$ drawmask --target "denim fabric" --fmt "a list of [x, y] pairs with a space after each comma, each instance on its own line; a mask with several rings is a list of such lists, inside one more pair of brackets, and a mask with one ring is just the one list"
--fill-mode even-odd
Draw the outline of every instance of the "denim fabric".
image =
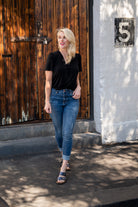
[[69, 89], [58, 90], [52, 89], [51, 91], [51, 95], [50, 99], [52, 111], [51, 116], [55, 129], [55, 137], [59, 148], [62, 153], [63, 151], [63, 159], [65, 160], [69, 160], [70, 158], [71, 151], [72, 147], [72, 135], [74, 126], [78, 112], [79, 108], [79, 99], [72, 99], [73, 91]]

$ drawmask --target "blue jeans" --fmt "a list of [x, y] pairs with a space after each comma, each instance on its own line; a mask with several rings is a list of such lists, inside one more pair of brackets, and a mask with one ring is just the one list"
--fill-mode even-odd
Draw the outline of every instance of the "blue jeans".
[[73, 99], [72, 94], [73, 96], [73, 91], [68, 89], [58, 90], [56, 90], [52, 88], [51, 93], [50, 99], [52, 111], [51, 116], [55, 129], [55, 137], [60, 151], [63, 152], [63, 159], [65, 160], [69, 160], [72, 148], [72, 137], [74, 125], [76, 120], [79, 108], [79, 99]]

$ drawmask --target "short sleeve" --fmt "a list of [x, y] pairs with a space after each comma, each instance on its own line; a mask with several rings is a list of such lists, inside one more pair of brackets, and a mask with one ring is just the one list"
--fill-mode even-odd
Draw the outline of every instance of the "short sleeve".
[[50, 53], [47, 59], [45, 70], [46, 71], [53, 71], [54, 69], [54, 60], [53, 53]]
[[83, 71], [82, 70], [81, 57], [81, 56], [82, 55], [78, 54], [79, 67], [79, 72]]

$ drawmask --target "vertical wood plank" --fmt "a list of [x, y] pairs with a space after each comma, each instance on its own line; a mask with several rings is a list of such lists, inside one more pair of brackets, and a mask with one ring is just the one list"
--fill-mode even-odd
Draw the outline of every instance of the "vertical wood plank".
[[53, 5], [53, 15], [54, 13], [53, 18], [53, 31], [52, 42], [50, 44], [52, 43], [53, 45], [53, 51], [56, 51], [58, 48], [57, 44], [56, 31], [59, 27], [59, 23], [58, 20], [59, 16], [56, 14], [60, 11], [59, 10], [58, 11], [59, 7], [57, 7], [57, 3], [56, 0], [52, 1], [54, 2]]
[[[35, 43], [31, 43], [29, 44], [30, 52], [30, 62], [28, 76], [28, 83], [29, 89], [28, 87], [29, 95], [29, 120], [35, 120], [37, 117], [37, 93], [36, 76], [36, 45]], [[32, 12], [30, 13], [29, 11], [29, 36], [34, 36], [36, 35], [35, 14], [35, 0], [30, 1], [28, 0], [28, 7], [30, 11], [30, 8]]]
[[[15, 93], [14, 91], [15, 97], [15, 102], [16, 116], [17, 118], [15, 123], [19, 121], [18, 106], [19, 108], [18, 103], [18, 85], [17, 72], [18, 70], [16, 61], [17, 59], [17, 47], [19, 47], [15, 44], [12, 44], [13, 56], [13, 66], [15, 73]], [[15, 37], [17, 34], [17, 6], [16, 1], [12, 1], [13, 13], [13, 26], [12, 24], [13, 30], [13, 35], [10, 37]]]
[[55, 0], [55, 6], [54, 13], [55, 11], [54, 25], [53, 32], [54, 36], [53, 37], [52, 44], [56, 45], [55, 46], [53, 49], [56, 51], [58, 48], [57, 39], [56, 34], [56, 30], [60, 28], [61, 28], [60, 12], [60, 0]]
[[5, 113], [4, 100], [4, 83], [3, 68], [3, 57], [2, 59], [3, 49], [4, 49], [3, 46], [3, 19], [2, 15], [3, 9], [3, 4], [2, 0], [0, 0], [0, 125], [2, 125], [2, 121], [6, 120], [5, 119], [5, 116], [4, 111]]
[[[15, 68], [13, 66], [13, 60], [12, 58], [8, 58], [7, 76], [8, 92], [8, 102], [10, 114], [9, 113], [10, 119], [10, 123], [15, 123], [17, 120], [17, 115], [16, 110], [17, 110], [16, 106], [16, 102], [15, 85], [15, 79], [16, 81], [15, 72]], [[8, 0], [10, 1], [7, 1], [7, 28], [8, 32], [6, 32], [8, 36], [7, 37], [7, 53], [13, 55], [13, 49], [11, 43], [11, 36], [13, 33], [13, 9], [12, 0]]]
[[[22, 83], [21, 74], [22, 67], [21, 62], [21, 57], [22, 53], [21, 48], [21, 43], [15, 43], [18, 44], [16, 50], [16, 57], [17, 73], [17, 81], [18, 79], [17, 84], [18, 82], [17, 87], [17, 95], [18, 103], [17, 101], [18, 105], [18, 121], [21, 122], [22, 120], [22, 103], [21, 99], [22, 91], [21, 87]], [[20, 37], [18, 36], [20, 36], [20, 26], [21, 22], [20, 15], [20, 1], [18, 1], [16, 0], [16, 36]]]
[[74, 0], [71, 0], [71, 4], [72, 2], [71, 7], [71, 25], [72, 27], [71, 28], [74, 33], [75, 33], [75, 20], [74, 22], [75, 11]]
[[43, 35], [46, 36], [47, 34], [47, 14], [46, 16], [47, 12], [47, 2], [44, 0], [42, 0], [42, 13], [43, 27]]
[[[13, 55], [12, 60], [12, 68], [14, 72], [14, 76], [15, 92], [14, 90], [15, 103], [14, 107], [15, 107], [14, 113], [15, 113], [16, 120], [12, 122], [15, 123], [19, 121], [18, 106], [19, 108], [18, 103], [18, 86], [17, 71], [18, 71], [17, 64], [16, 60], [18, 59], [17, 54], [17, 47], [19, 47], [15, 44], [11, 44], [12, 52]], [[12, 14], [11, 12], [12, 20], [12, 25], [11, 25], [13, 29], [12, 32], [11, 37], [15, 37], [17, 34], [17, 6], [16, 1], [14, 1], [12, 0]]]
[[[41, 84], [42, 86], [42, 93], [41, 91], [42, 97], [41, 103], [42, 115], [42, 119], [47, 120], [45, 119], [49, 119], [49, 115], [47, 113], [46, 114], [44, 110], [45, 98], [45, 67], [48, 51], [48, 47], [47, 45], [43, 45], [43, 64], [41, 68], [41, 70], [42, 80], [43, 80]], [[42, 1], [42, 10], [43, 26], [43, 34], [44, 36], [48, 36], [48, 20], [49, 22], [48, 15], [48, 6], [47, 1], [43, 0]], [[55, 15], [54, 12], [53, 15]]]
[[[81, 76], [81, 85], [83, 93], [84, 94], [88, 94], [87, 85], [87, 67], [86, 69], [87, 63], [87, 49], [86, 51], [87, 45], [87, 39], [86, 41], [87, 33], [87, 29], [86, 24], [87, 26], [86, 15], [86, 5], [87, 7], [86, 1], [80, 0], [79, 3], [79, 16], [81, 17], [80, 20], [79, 29], [80, 27], [80, 52], [82, 56], [82, 66], [83, 70]], [[81, 99], [81, 114], [82, 118], [86, 118], [87, 117], [87, 113], [88, 101], [86, 95], [84, 96], [86, 97], [82, 96]], [[83, 32], [83, 36], [82, 34]]]
[[73, 13], [73, 8], [74, 4], [73, 0], [69, 0], [71, 1], [68, 1], [68, 28], [69, 28], [73, 31], [74, 26], [73, 22], [74, 24], [73, 17], [74, 14]]
[[[29, 120], [29, 88], [28, 90], [29, 86], [29, 81], [28, 83], [29, 79], [28, 74], [29, 73], [30, 57], [29, 45], [30, 43], [29, 44], [25, 44], [25, 67], [26, 73], [25, 77], [26, 76], [25, 80], [26, 88], [25, 97], [26, 95], [26, 103], [25, 107], [27, 108], [25, 108], [26, 120]], [[29, 10], [28, 0], [25, 0], [25, 5], [26, 5], [24, 9], [24, 20], [25, 18], [24, 27], [24, 35], [27, 37], [29, 37], [29, 11], [31, 14], [31, 10]]]
[[61, 23], [61, 27], [66, 27], [66, 14], [67, 16], [66, 11], [66, 0], [61, 0], [60, 6], [61, 4], [60, 11]]
[[[21, 49], [20, 53], [21, 51], [20, 55], [21, 53], [20, 60], [20, 77], [21, 85], [20, 83], [21, 93], [21, 117], [22, 123], [25, 119], [25, 100], [26, 102], [25, 97], [25, 85], [24, 80], [25, 82], [24, 78], [25, 80], [25, 62], [24, 58], [25, 50], [25, 45], [22, 41], [20, 44], [20, 51]], [[19, 36], [24, 36], [24, 14], [22, 8], [23, 8], [22, 1], [19, 1], [19, 19], [20, 23], [19, 28], [20, 31]]]
[[60, 16], [60, 0], [55, 0], [55, 15], [56, 13], [55, 20], [55, 27], [56, 29], [60, 27], [61, 27]]
[[[22, 68], [21, 72], [22, 86], [21, 85], [22, 91], [22, 121], [26, 121], [27, 119], [27, 70], [26, 57], [27, 53], [26, 46], [28, 44], [24, 43], [21, 43], [22, 56], [21, 59]], [[25, 0], [24, 1], [20, 1], [21, 9], [21, 18], [20, 16], [21, 20], [20, 31], [20, 36], [26, 36], [26, 32], [25, 31], [26, 27], [25, 26], [25, 22], [26, 18], [25, 9], [28, 5], [27, 6], [27, 1]]]
[[80, 46], [79, 37], [79, 2], [80, 1], [76, 0], [74, 2], [74, 14], [75, 12], [74, 18], [75, 26], [74, 31], [76, 39], [76, 49], [78, 53], [79, 51], [79, 44]]
[[[42, 56], [42, 44], [38, 44], [36, 45], [37, 49], [37, 66], [36, 70], [37, 82], [37, 108], [38, 118], [41, 119], [42, 117], [42, 106], [41, 108], [42, 103], [43, 95], [44, 97], [43, 90], [43, 86], [42, 88], [43, 83], [43, 79], [42, 64], [43, 61]], [[42, 14], [42, 0], [38, 0], [34, 1], [36, 2], [35, 14], [36, 22], [40, 22], [43, 23]]]
[[[9, 64], [9, 60], [8, 59], [10, 58], [4, 58], [4, 68], [5, 84], [5, 109], [6, 119], [6, 123], [9, 124], [10, 122], [10, 104], [9, 100], [10, 100], [9, 94], [9, 90], [8, 90], [10, 86], [9, 83], [9, 67], [8, 69]], [[5, 24], [4, 29], [4, 54], [7, 54], [8, 52], [8, 29], [7, 14], [7, 0], [5, 0], [4, 3], [4, 14], [3, 16]]]
[[90, 30], [89, 25], [90, 16], [89, 11], [89, 0], [86, 1], [87, 5], [86, 10], [87, 11], [86, 16], [87, 26], [86, 24], [87, 28], [87, 84], [88, 88], [87, 86], [88, 90], [88, 97], [87, 95], [88, 101], [88, 112], [87, 117], [90, 118], [90, 106], [91, 108], [90, 101], [90, 94], [91, 96], [90, 91], [90, 75], [89, 60], [90, 56], [89, 55], [89, 28]]

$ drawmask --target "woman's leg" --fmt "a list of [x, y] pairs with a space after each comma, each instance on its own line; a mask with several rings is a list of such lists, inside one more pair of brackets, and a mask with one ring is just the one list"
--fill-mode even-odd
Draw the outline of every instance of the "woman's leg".
[[62, 165], [60, 171], [60, 173], [65, 173], [65, 174], [59, 174], [59, 176], [57, 180], [57, 184], [62, 184], [66, 182], [66, 173], [67, 165], [70, 158], [71, 151], [72, 147], [72, 137], [74, 125], [75, 123], [79, 108], [79, 100], [74, 100], [73, 98], [73, 100], [69, 102], [65, 107], [64, 105], [63, 118], [63, 125], [62, 129], [63, 143], [62, 147], [63, 151], [63, 160]]
[[70, 156], [72, 148], [72, 136], [75, 123], [78, 113], [79, 107], [79, 100], [73, 99], [64, 107], [63, 116], [63, 122], [62, 131], [63, 143], [62, 147], [63, 151], [63, 160], [69, 160], [70, 158]]
[[62, 147], [63, 141], [62, 134], [62, 130], [63, 114], [63, 107], [57, 104], [52, 104], [51, 102], [52, 111], [51, 115], [50, 115], [52, 119], [55, 130], [55, 137], [60, 151], [62, 152]]

